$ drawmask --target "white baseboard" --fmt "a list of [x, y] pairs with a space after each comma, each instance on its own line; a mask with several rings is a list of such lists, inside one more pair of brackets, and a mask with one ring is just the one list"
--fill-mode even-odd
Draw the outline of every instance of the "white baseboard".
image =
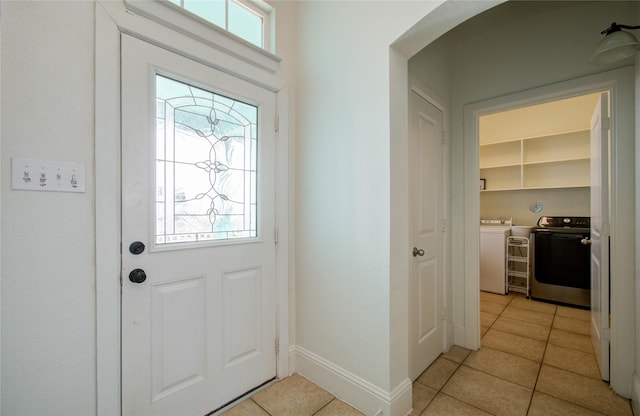
[[453, 344], [456, 345], [462, 346], [466, 346], [466, 341], [465, 328], [461, 326], [454, 326], [453, 331], [454, 340]]
[[633, 374], [632, 387], [632, 393], [631, 397], [632, 403], [632, 407], [635, 415], [640, 415], [640, 378], [639, 374], [634, 372]]
[[384, 390], [306, 349], [297, 345], [291, 357], [292, 370], [331, 393], [339, 399], [347, 403], [366, 415], [371, 416], [404, 416], [411, 412], [412, 406], [412, 385], [411, 380], [407, 378], [390, 392]]
[[292, 373], [296, 372], [296, 349], [295, 345], [291, 345], [289, 348], [289, 369], [290, 373]]

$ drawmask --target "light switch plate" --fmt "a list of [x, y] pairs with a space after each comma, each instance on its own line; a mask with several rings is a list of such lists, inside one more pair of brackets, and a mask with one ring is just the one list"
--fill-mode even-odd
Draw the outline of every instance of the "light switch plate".
[[12, 189], [17, 190], [49, 191], [85, 193], [85, 168], [84, 164], [69, 162], [53, 161], [49, 161], [34, 159], [12, 157], [12, 175], [11, 177]]

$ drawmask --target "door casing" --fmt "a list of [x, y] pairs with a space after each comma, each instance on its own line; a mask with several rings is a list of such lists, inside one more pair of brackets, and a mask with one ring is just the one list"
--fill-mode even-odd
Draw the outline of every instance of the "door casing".
[[[121, 414], [120, 325], [120, 267], [121, 192], [120, 177], [120, 34], [126, 33], [180, 53], [199, 62], [251, 82], [276, 93], [276, 109], [280, 127], [277, 133], [276, 164], [276, 222], [278, 229], [278, 243], [276, 249], [276, 277], [277, 329], [280, 349], [277, 358], [277, 377], [289, 375], [289, 258], [290, 236], [289, 219], [289, 137], [288, 133], [289, 117], [288, 88], [271, 67], [279, 65], [280, 59], [266, 52], [255, 54], [249, 59], [240, 58], [244, 45], [239, 45], [237, 51], [233, 50], [234, 38], [212, 29], [207, 44], [195, 33], [177, 32], [160, 20], [133, 14], [120, 2], [95, 2], [96, 45], [95, 52], [95, 190], [96, 212], [96, 343], [97, 415]], [[217, 38], [218, 44], [231, 45], [231, 51], [212, 47]]]
[[[610, 179], [611, 254], [610, 261], [611, 291], [611, 375], [610, 384], [615, 392], [625, 397], [631, 397], [631, 382], [633, 373], [635, 333], [633, 319], [627, 311], [635, 309], [633, 281], [626, 277], [634, 274], [635, 227], [629, 225], [635, 223], [634, 198], [634, 177], [628, 173], [634, 171], [633, 98], [633, 67], [626, 67], [475, 103], [464, 106], [464, 162], [468, 169], [464, 177], [465, 211], [464, 222], [465, 226], [464, 253], [468, 264], [479, 264], [479, 193], [476, 188], [479, 181], [479, 156], [478, 119], [482, 115], [506, 110], [510, 108], [541, 103], [579, 95], [608, 91], [611, 98], [612, 123], [611, 128]], [[479, 267], [467, 267], [464, 274], [465, 323], [464, 332], [456, 333], [455, 343], [474, 350], [480, 347], [479, 319]]]
[[[447, 275], [449, 268], [449, 257], [448, 242], [449, 230], [447, 223], [448, 214], [446, 192], [448, 180], [448, 149], [445, 134], [446, 129], [447, 113], [444, 106], [416, 80], [412, 79], [409, 91], [409, 112], [416, 111], [412, 104], [412, 95], [415, 95], [440, 111], [442, 115], [442, 147], [440, 171], [441, 176], [433, 180], [440, 182], [441, 193], [439, 203], [440, 217], [438, 221], [443, 221], [437, 227], [442, 234], [443, 249], [441, 253], [439, 270], [440, 278], [439, 284], [440, 292], [435, 295], [441, 298], [439, 306], [443, 309], [436, 312], [437, 318], [441, 327], [438, 331], [441, 335], [440, 346], [440, 352], [448, 350], [451, 343], [448, 329], [450, 320], [448, 318]], [[415, 379], [419, 374], [413, 374], [415, 365], [414, 350], [416, 346], [414, 342], [416, 319], [417, 321], [415, 300], [413, 291], [409, 290], [408, 304], [413, 306], [409, 308], [410, 317], [409, 336], [409, 365], [410, 378]], [[413, 257], [409, 257], [410, 261], [409, 267], [411, 280], [416, 279], [414, 262], [416, 261]], [[410, 176], [416, 175], [416, 168], [410, 159]], [[410, 235], [410, 247], [416, 245], [412, 231]], [[411, 223], [412, 230], [416, 227], [413, 215], [408, 215], [412, 218]], [[410, 204], [415, 204], [412, 199]], [[409, 287], [413, 287], [410, 282]], [[412, 131], [410, 126], [410, 135]]]

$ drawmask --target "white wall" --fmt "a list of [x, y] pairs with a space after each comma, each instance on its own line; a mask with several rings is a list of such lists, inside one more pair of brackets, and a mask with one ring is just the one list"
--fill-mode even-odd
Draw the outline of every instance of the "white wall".
[[[445, 36], [441, 38], [437, 39], [421, 52], [410, 58], [408, 70], [410, 75], [433, 94], [440, 98], [444, 102], [440, 103], [448, 109], [451, 105], [450, 101], [452, 92], [451, 65], [451, 61], [452, 49]], [[448, 131], [450, 126], [446, 126]]]
[[[2, 2], [0, 11], [2, 15], [1, 75], [2, 139], [2, 208], [2, 413], [8, 415], [86, 415], [95, 413], [95, 306], [93, 146], [93, 4], [89, 2]], [[85, 163], [87, 188], [83, 194], [16, 191], [10, 189], [10, 159], [15, 156]]]
[[[342, 370], [353, 380], [360, 379], [371, 389], [388, 393], [407, 380], [407, 321], [391, 322], [391, 314], [406, 307], [407, 293], [404, 287], [404, 304], [390, 304], [390, 289], [394, 284], [390, 275], [390, 199], [389, 45], [405, 30], [437, 4], [430, 2], [337, 2], [310, 1], [299, 4], [297, 36], [300, 47], [298, 51], [297, 107], [296, 262], [296, 343], [299, 350], [309, 353], [304, 361], [299, 353], [296, 365], [299, 371], [340, 396], [344, 396], [331, 381], [323, 379], [319, 361], [326, 360], [331, 367]], [[375, 413], [377, 404], [372, 402], [360, 408]], [[402, 350], [399, 360], [390, 357]], [[390, 377], [392, 365], [399, 369]], [[391, 325], [396, 336], [390, 339]]]

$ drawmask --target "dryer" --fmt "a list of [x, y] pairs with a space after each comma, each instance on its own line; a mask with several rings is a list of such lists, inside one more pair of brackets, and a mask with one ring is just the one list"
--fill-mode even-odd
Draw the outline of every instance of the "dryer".
[[531, 282], [531, 296], [535, 299], [544, 300], [589, 309], [591, 300], [591, 266], [590, 235], [590, 217], [558, 217], [544, 216], [539, 219], [534, 236], [534, 259], [533, 278]]

